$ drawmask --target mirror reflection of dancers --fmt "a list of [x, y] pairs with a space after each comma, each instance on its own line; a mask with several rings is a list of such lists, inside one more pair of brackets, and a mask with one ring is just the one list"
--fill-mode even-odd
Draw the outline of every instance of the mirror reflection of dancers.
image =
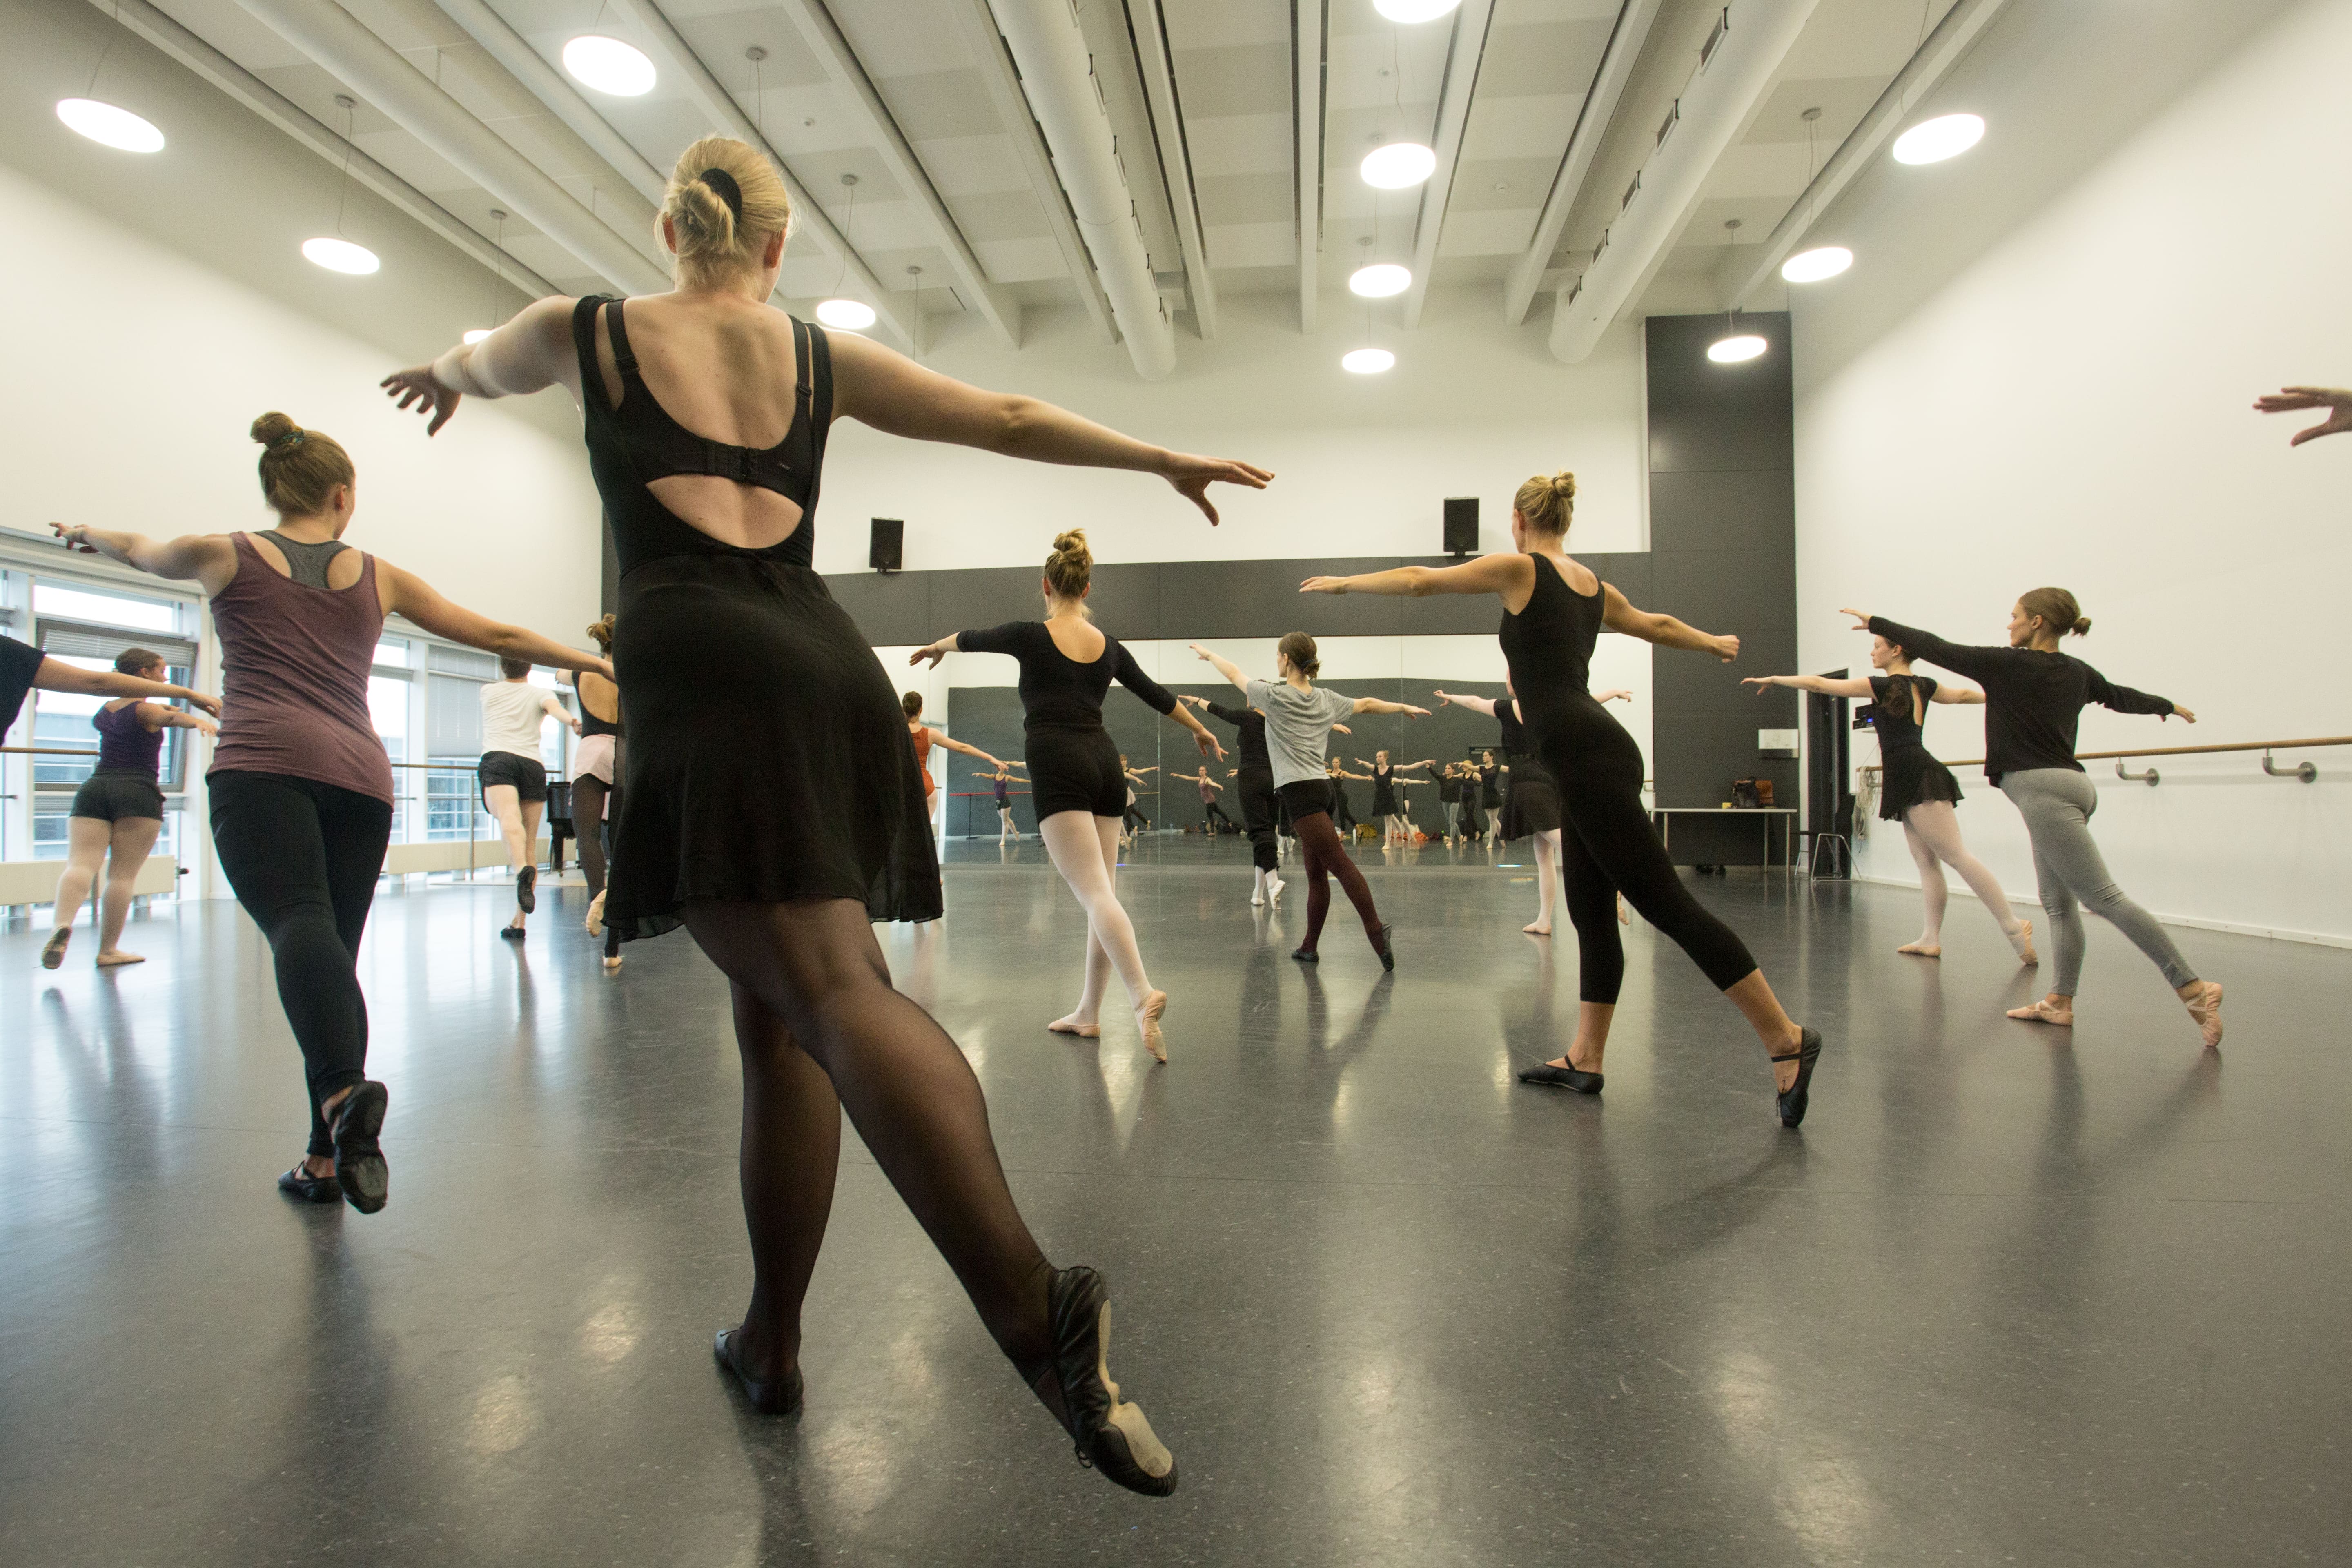
[[[581, 704], [579, 737], [572, 762], [572, 812], [583, 877], [591, 896], [585, 918], [587, 934], [604, 939], [603, 967], [609, 973], [622, 966], [618, 930], [604, 922], [608, 868], [607, 831], [618, 819], [619, 781], [622, 777], [624, 740], [618, 685], [593, 671], [581, 673], [572, 681]], [[609, 658], [616, 616], [608, 613], [587, 628], [588, 633]]]
[[1000, 822], [1000, 846], [1020, 840], [1024, 837], [1016, 827], [1010, 795], [1010, 786], [1015, 783], [1026, 786], [1031, 782], [1015, 774], [1012, 770], [1016, 764], [1002, 763], [992, 776], [992, 793], [994, 805]]
[[1120, 843], [1122, 847], [1131, 845], [1141, 832], [1150, 829], [1151, 820], [1139, 810], [1139, 787], [1150, 784], [1146, 774], [1159, 770], [1156, 765], [1139, 770], [1131, 765], [1127, 755], [1123, 752], [1118, 755], [1119, 768], [1126, 784]]
[[1005, 764], [988, 752], [950, 737], [942, 731], [920, 721], [925, 701], [921, 692], [908, 691], [902, 695], [900, 706], [922, 781], [925, 816], [935, 837], [944, 834], [944, 799], [937, 796], [937, 785], [929, 766], [929, 751], [934, 744], [985, 763], [992, 771], [1003, 769]]
[[1238, 827], [1219, 804], [1217, 795], [1225, 786], [1214, 779], [1205, 765], [1196, 773], [1171, 773], [1171, 777], [1195, 784], [1199, 791], [1202, 806], [1203, 833], [1212, 837], [1221, 831], [1238, 832]]
[[1923, 727], [1928, 703], [1982, 704], [1984, 694], [1915, 673], [1904, 648], [1874, 636], [1870, 659], [1881, 675], [1854, 679], [1801, 676], [1750, 677], [1742, 682], [1762, 691], [1775, 686], [1873, 702], [1881, 757], [1879, 819], [1900, 823], [1921, 879], [1926, 917], [1921, 936], [1897, 949], [1900, 953], [1939, 958], [1940, 931], [1949, 896], [1943, 865], [1957, 870], [1995, 920], [2024, 966], [2038, 964], [2030, 922], [2016, 917], [1994, 874], [1964, 846], [1955, 808], [1963, 796], [1950, 770], [1924, 748]]
[[1526, 480], [1515, 496], [1511, 525], [1516, 552], [1492, 554], [1447, 568], [1406, 567], [1360, 576], [1308, 578], [1301, 591], [1390, 595], [1493, 594], [1504, 604], [1499, 637], [1525, 729], [1557, 784], [1568, 829], [1562, 837], [1569, 910], [1580, 940], [1581, 1004], [1576, 1037], [1566, 1056], [1521, 1073], [1520, 1079], [1597, 1094], [1602, 1087], [1602, 1055], [1625, 968], [1612, 892], [1621, 889], [1643, 917], [1678, 943], [1742, 1013], [1763, 1042], [1774, 1069], [1777, 1112], [1785, 1127], [1803, 1120], [1822, 1037], [1790, 1019], [1740, 938], [1699, 904], [1675, 869], [1640, 799], [1644, 766], [1638, 745], [1588, 692], [1590, 660], [1602, 626], [1661, 646], [1707, 652], [1728, 663], [1739, 651], [1737, 637], [1704, 635], [1669, 616], [1642, 612], [1564, 551], [1575, 491], [1574, 477], [1566, 472]]
[[[1264, 487], [1268, 471], [1150, 447], [1034, 399], [964, 386], [863, 337], [803, 326], [770, 307], [791, 225], [791, 203], [777, 170], [744, 142], [710, 136], [686, 149], [663, 194], [661, 237], [677, 260], [675, 290], [630, 302], [544, 300], [480, 342], [386, 379], [393, 395], [446, 423], [464, 394], [523, 394], [561, 384], [578, 397], [622, 572], [619, 668], [633, 746], [606, 917], [632, 938], [684, 925], [730, 982], [747, 1083], [741, 1175], [757, 1279], [743, 1323], [717, 1336], [713, 1353], [762, 1411], [801, 1404], [799, 1311], [830, 1210], [844, 1109], [1024, 1381], [1102, 1475], [1129, 1489], [1163, 1496], [1176, 1488], [1175, 1460], [1103, 1370], [1109, 1295], [1094, 1269], [1054, 1269], [1024, 1224], [996, 1156], [981, 1086], [957, 1046], [919, 1006], [894, 990], [870, 921], [936, 918], [941, 910], [937, 858], [909, 744], [870, 647], [813, 570], [813, 524], [824, 439], [836, 414], [895, 433], [1037, 460], [1157, 474], [1216, 521], [1205, 490], [1214, 481]], [[740, 716], [782, 704], [782, 720], [746, 736]]]
[[[1550, 936], [1559, 888], [1557, 866], [1561, 850], [1562, 818], [1557, 783], [1532, 748], [1507, 680], [1506, 696], [1494, 700], [1437, 690], [1440, 705], [1459, 705], [1496, 719], [1500, 728], [1509, 784], [1496, 837], [1505, 842], [1532, 836], [1538, 871], [1538, 910], [1536, 920], [1522, 928], [1527, 934]], [[1594, 703], [1603, 705], [1612, 700], [1630, 700], [1632, 692], [1620, 689], [1593, 694]], [[1621, 899], [1619, 910], [1622, 924], [1623, 917]]]
[[1125, 985], [1142, 1042], [1159, 1062], [1168, 1059], [1161, 1021], [1170, 1001], [1148, 978], [1129, 917], [1116, 894], [1117, 845], [1135, 773], [1117, 751], [1102, 721], [1101, 706], [1114, 680], [1190, 730], [1203, 754], [1223, 758], [1223, 750], [1195, 717], [1138, 666], [1129, 650], [1095, 625], [1087, 606], [1093, 561], [1082, 530], [1058, 534], [1040, 581], [1047, 618], [959, 632], [914, 651], [909, 663], [937, 663], [950, 652], [1005, 655], [1019, 662], [1026, 755], [1039, 830], [1055, 866], [1087, 916], [1081, 997], [1074, 1010], [1046, 1026], [1053, 1032], [1098, 1038], [1101, 1002], [1113, 967]]
[[2114, 684], [2085, 662], [2058, 651], [2062, 637], [2087, 635], [2090, 626], [2074, 595], [2063, 588], [2041, 587], [2024, 594], [2011, 607], [2007, 647], [1965, 647], [1875, 616], [1847, 610], [1864, 627], [1901, 647], [1910, 658], [1939, 666], [1979, 682], [1986, 695], [1986, 776], [2020, 809], [2032, 842], [2039, 892], [2055, 949], [2053, 987], [2039, 1002], [2008, 1012], [2010, 1017], [2071, 1027], [2085, 941], [2081, 909], [2085, 904], [2116, 927], [2160, 969], [2211, 1048], [2222, 1039], [2221, 985], [2200, 979], [2155, 919], [2117, 888], [2089, 830], [2098, 795], [2074, 754], [2081, 710], [2092, 702], [2120, 711], [2197, 721], [2193, 713], [2168, 700]]
[[1412, 763], [1390, 763], [1387, 749], [1376, 749], [1375, 757], [1369, 762], [1359, 758], [1358, 764], [1370, 769], [1369, 776], [1374, 784], [1372, 815], [1382, 823], [1384, 843], [1402, 842], [1410, 838], [1410, 824], [1402, 804], [1396, 792], [1399, 782], [1395, 774], [1433, 764], [1433, 758]]
[[389, 1099], [384, 1085], [366, 1078], [367, 1009], [356, 972], [357, 954], [388, 843], [395, 797], [390, 763], [369, 710], [369, 679], [384, 619], [398, 613], [431, 636], [532, 663], [610, 673], [601, 658], [452, 605], [415, 575], [341, 542], [355, 510], [356, 469], [338, 442], [273, 411], [252, 422], [261, 488], [278, 524], [269, 532], [187, 535], [161, 542], [134, 532], [53, 524], [67, 544], [168, 579], [197, 581], [206, 596], [222, 650], [225, 721], [206, 777], [214, 845], [232, 890], [270, 944], [280, 1001], [304, 1059], [311, 1115], [307, 1155], [278, 1181], [281, 1190], [310, 1202], [346, 1200], [362, 1214], [382, 1210], [389, 1194], [380, 1135]]
[[516, 910], [499, 936], [511, 941], [524, 940], [526, 917], [536, 910], [536, 837], [550, 793], [541, 750], [541, 720], [552, 716], [580, 735], [583, 726], [555, 696], [529, 682], [532, 663], [523, 658], [500, 658], [500, 679], [483, 683], [478, 694], [482, 717], [483, 749], [478, 765], [478, 781], [484, 805], [498, 824], [515, 872]]
[[1260, 907], [1277, 896], [1286, 885], [1278, 874], [1277, 823], [1279, 807], [1266, 742], [1265, 716], [1249, 706], [1228, 706], [1189, 693], [1181, 700], [1235, 728], [1237, 734], [1237, 765], [1233, 771], [1245, 829], [1251, 842], [1254, 876], [1251, 905]]
[[1450, 848], [1457, 844], [1461, 831], [1463, 812], [1461, 774], [1457, 764], [1448, 763], [1438, 773], [1439, 797], [1444, 830], [1444, 841]]
[[1288, 806], [1292, 829], [1300, 844], [1308, 886], [1308, 922], [1306, 939], [1291, 956], [1301, 963], [1319, 963], [1319, 936], [1328, 913], [1329, 897], [1327, 877], [1337, 878], [1359, 915], [1370, 945], [1388, 972], [1395, 970], [1391, 927], [1381, 921], [1367, 883], [1344, 847], [1330, 816], [1336, 787], [1325, 774], [1323, 764], [1330, 733], [1341, 718], [1365, 712], [1427, 717], [1428, 710], [1368, 697], [1352, 698], [1311, 685], [1320, 665], [1315, 639], [1304, 632], [1284, 635], [1277, 647], [1277, 682], [1249, 679], [1234, 664], [1196, 643], [1191, 649], [1242, 690], [1248, 705], [1265, 715], [1271, 766], [1280, 799]]
[[[60, 966], [77, 916], [104, 867], [105, 881], [100, 900], [100, 942], [93, 963], [101, 969], [144, 962], [143, 955], [121, 951], [119, 944], [131, 905], [136, 879], [163, 828], [163, 800], [159, 780], [163, 730], [180, 727], [214, 736], [218, 725], [202, 716], [129, 696], [107, 700], [91, 718], [100, 742], [92, 773], [79, 786], [69, 807], [68, 859], [53, 903], [53, 931], [39, 957], [44, 969]], [[166, 685], [163, 656], [136, 647], [116, 656], [114, 672], [161, 687]]]
[[1334, 825], [1344, 841], [1353, 841], [1360, 821], [1352, 808], [1352, 802], [1346, 788], [1346, 782], [1370, 782], [1372, 774], [1348, 772], [1341, 759], [1335, 757], [1326, 760], [1326, 776], [1331, 782]]

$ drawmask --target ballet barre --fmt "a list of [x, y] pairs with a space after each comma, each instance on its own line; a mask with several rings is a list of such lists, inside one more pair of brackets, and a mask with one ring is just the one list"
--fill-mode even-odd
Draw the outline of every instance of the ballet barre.
[[[2160, 772], [2153, 766], [2137, 773], [2126, 770], [2126, 761], [2167, 756], [2261, 752], [2261, 771], [2270, 777], [2294, 778], [2305, 784], [2315, 783], [2320, 774], [2316, 765], [2307, 760], [2283, 767], [2274, 763], [2272, 752], [2278, 749], [2302, 750], [2324, 747], [2352, 745], [2352, 736], [2342, 736], [2157, 748], [2147, 748], [2075, 753], [2077, 761], [2115, 760], [2117, 778], [2131, 782], [2142, 782], [2153, 787], [2160, 783]], [[1950, 766], [1981, 766], [1984, 759], [1967, 759], [1947, 764]], [[1881, 771], [1882, 763], [1864, 763], [1857, 772], [1874, 773]]]

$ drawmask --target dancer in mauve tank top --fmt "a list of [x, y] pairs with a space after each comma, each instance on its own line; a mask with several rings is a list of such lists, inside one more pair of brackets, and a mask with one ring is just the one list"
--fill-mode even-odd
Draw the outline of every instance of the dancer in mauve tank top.
[[396, 612], [432, 636], [550, 666], [611, 673], [600, 658], [454, 605], [414, 575], [341, 543], [355, 504], [355, 468], [334, 439], [271, 412], [253, 422], [262, 489], [280, 521], [270, 532], [188, 535], [160, 542], [139, 533], [57, 525], [68, 543], [166, 578], [196, 580], [206, 593], [222, 647], [226, 716], [207, 778], [215, 846], [234, 892], [270, 943], [281, 1002], [305, 1062], [311, 1112], [308, 1153], [278, 1180], [282, 1190], [310, 1202], [346, 1200], [363, 1214], [381, 1210], [388, 1198], [388, 1171], [379, 1141], [388, 1099], [384, 1085], [365, 1077], [368, 1017], [355, 958], [389, 838], [395, 795], [389, 760], [371, 718], [367, 683], [385, 616]]
[[[385, 380], [404, 406], [421, 402], [437, 430], [466, 395], [505, 395], [562, 384], [584, 408], [589, 462], [606, 509], [622, 576], [616, 659], [633, 744], [606, 916], [633, 938], [683, 925], [730, 981], [747, 1089], [740, 1170], [756, 1279], [742, 1321], [716, 1337], [713, 1353], [759, 1410], [785, 1412], [801, 1402], [799, 1312], [831, 1205], [842, 1110], [955, 1272], [997, 1342], [1090, 1463], [1117, 1483], [1157, 1496], [1175, 1489], [1175, 1460], [1103, 1371], [1108, 1295], [1093, 1269], [1052, 1269], [1022, 1219], [996, 1155], [979, 1083], [958, 1047], [918, 1005], [895, 991], [869, 921], [937, 917], [940, 887], [912, 743], [875, 654], [810, 565], [824, 440], [836, 413], [903, 435], [1052, 462], [1154, 472], [1203, 509], [1211, 481], [1264, 486], [1265, 470], [1153, 448], [1037, 401], [966, 387], [857, 335], [830, 336], [770, 308], [793, 213], [781, 175], [750, 146], [713, 136], [687, 149], [664, 193], [660, 231], [677, 259], [675, 289], [642, 300], [543, 300], [482, 341]], [[740, 718], [750, 710], [775, 717], [748, 735]]]

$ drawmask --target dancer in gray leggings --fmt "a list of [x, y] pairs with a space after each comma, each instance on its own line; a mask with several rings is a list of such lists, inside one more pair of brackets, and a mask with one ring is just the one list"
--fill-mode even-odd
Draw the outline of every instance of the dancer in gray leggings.
[[2053, 985], [2042, 1000], [2009, 1012], [2011, 1017], [2071, 1027], [2085, 938], [2080, 910], [2085, 904], [2122, 931], [2162, 971], [2211, 1047], [2222, 1039], [2221, 985], [2200, 979], [2156, 920], [2116, 887], [2088, 829], [2097, 793], [2074, 756], [2080, 710], [2092, 701], [2116, 710], [2195, 721], [2195, 714], [2166, 699], [2113, 684], [2084, 662], [2057, 651], [2063, 635], [2086, 635], [2091, 626], [2071, 592], [2044, 586], [2026, 593], [2012, 607], [2007, 647], [1967, 647], [1855, 610], [1844, 612], [1917, 660], [1937, 665], [1979, 681], [1986, 693], [1987, 776], [2021, 809], [2032, 840], [2039, 889], [2054, 949]]

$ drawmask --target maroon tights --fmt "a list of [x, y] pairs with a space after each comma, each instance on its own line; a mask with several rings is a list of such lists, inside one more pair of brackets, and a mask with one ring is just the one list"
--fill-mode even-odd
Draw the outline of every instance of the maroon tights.
[[1329, 892], [1326, 876], [1336, 877], [1361, 919], [1367, 937], [1378, 949], [1382, 924], [1367, 883], [1343, 847], [1329, 814], [1319, 811], [1292, 819], [1292, 830], [1301, 846], [1308, 885], [1308, 926], [1302, 951], [1316, 952], [1329, 906]]

